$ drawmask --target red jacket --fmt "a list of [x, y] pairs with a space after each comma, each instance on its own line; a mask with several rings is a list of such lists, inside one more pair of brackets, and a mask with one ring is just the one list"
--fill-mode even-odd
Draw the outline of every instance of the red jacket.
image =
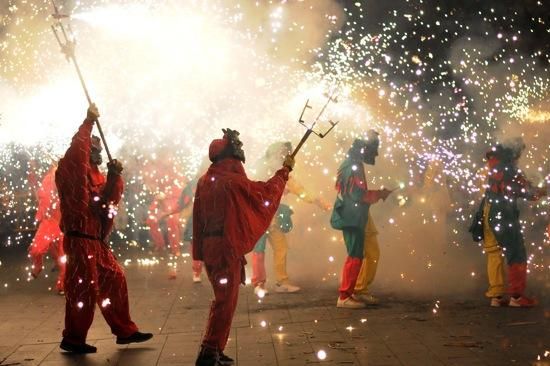
[[65, 233], [74, 231], [98, 238], [105, 239], [112, 229], [114, 215], [116, 214], [115, 208], [121, 198], [123, 190], [123, 181], [119, 174], [109, 174], [106, 179], [96, 166], [90, 163], [91, 139], [91, 133], [94, 121], [86, 119], [72, 139], [71, 145], [59, 163], [55, 178], [60, 200], [61, 216], [61, 230]]
[[256, 243], [265, 232], [278, 208], [288, 177], [289, 171], [286, 167], [278, 170], [273, 177], [266, 182], [251, 181], [247, 177], [241, 162], [236, 159], [224, 159], [211, 165], [208, 170], [199, 180], [197, 184], [193, 209], [193, 260], [203, 260], [203, 240], [210, 236], [217, 236], [223, 238], [219, 249], [220, 255], [225, 257], [240, 258], [253, 249]]

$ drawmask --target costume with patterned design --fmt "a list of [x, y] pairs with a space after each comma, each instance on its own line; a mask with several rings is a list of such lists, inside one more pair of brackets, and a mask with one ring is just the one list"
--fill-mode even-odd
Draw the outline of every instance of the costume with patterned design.
[[385, 189], [381, 190], [369, 190], [367, 184], [363, 163], [374, 165], [378, 150], [379, 141], [377, 132], [371, 131], [368, 140], [356, 139], [348, 152], [348, 156], [341, 165], [338, 171], [336, 186], [338, 193], [331, 220], [333, 227], [342, 231], [348, 255], [343, 268], [338, 306], [348, 307], [362, 307], [355, 301], [355, 297], [360, 295], [367, 296], [367, 287], [374, 279], [377, 268], [379, 256], [379, 249], [377, 239], [377, 231], [369, 212], [370, 206], [381, 199], [385, 199], [391, 192]]

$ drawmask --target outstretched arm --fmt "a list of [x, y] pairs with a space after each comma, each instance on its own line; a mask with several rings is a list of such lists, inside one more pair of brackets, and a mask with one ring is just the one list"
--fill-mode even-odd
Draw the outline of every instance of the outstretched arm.
[[70, 146], [61, 160], [56, 171], [56, 184], [61, 198], [66, 201], [70, 200], [70, 209], [74, 212], [82, 212], [86, 207], [90, 201], [88, 189], [88, 172], [90, 168], [91, 134], [94, 121], [98, 115], [96, 106], [91, 106], [88, 110], [87, 116], [72, 139]]

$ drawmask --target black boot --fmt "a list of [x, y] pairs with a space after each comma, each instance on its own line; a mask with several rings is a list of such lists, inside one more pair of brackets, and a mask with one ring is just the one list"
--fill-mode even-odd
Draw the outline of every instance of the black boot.
[[63, 339], [60, 345], [60, 348], [65, 351], [76, 354], [82, 354], [95, 353], [97, 352], [97, 348], [93, 346], [89, 345], [85, 343], [81, 344], [72, 344], [67, 342]]
[[219, 355], [219, 365], [226, 366], [230, 366], [234, 365], [234, 360], [226, 355], [222, 352], [220, 352]]
[[137, 343], [144, 342], [152, 338], [154, 334], [150, 333], [142, 333], [138, 331], [137, 331], [131, 335], [130, 336], [125, 338], [119, 337], [117, 337], [116, 343], [118, 344], [122, 344]]
[[219, 355], [217, 351], [208, 348], [202, 347], [200, 351], [196, 361], [195, 366], [216, 366], [223, 365], [217, 361], [219, 361]]

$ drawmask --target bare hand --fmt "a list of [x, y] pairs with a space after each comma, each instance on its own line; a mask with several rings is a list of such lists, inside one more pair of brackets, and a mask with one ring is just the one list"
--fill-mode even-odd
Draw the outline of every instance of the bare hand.
[[385, 201], [389, 195], [394, 191], [385, 188], [381, 190], [380, 191], [381, 197], [383, 201]]
[[96, 107], [95, 103], [92, 103], [89, 107], [87, 111], [87, 119], [94, 121], [96, 121], [100, 116], [97, 106]]
[[122, 173], [123, 169], [122, 163], [115, 159], [112, 160], [112, 161], [107, 164], [108, 170], [109, 173], [119, 175]]
[[284, 159], [283, 166], [289, 169], [289, 171], [292, 171], [294, 167], [295, 163], [295, 161], [293, 157], [289, 155]]

